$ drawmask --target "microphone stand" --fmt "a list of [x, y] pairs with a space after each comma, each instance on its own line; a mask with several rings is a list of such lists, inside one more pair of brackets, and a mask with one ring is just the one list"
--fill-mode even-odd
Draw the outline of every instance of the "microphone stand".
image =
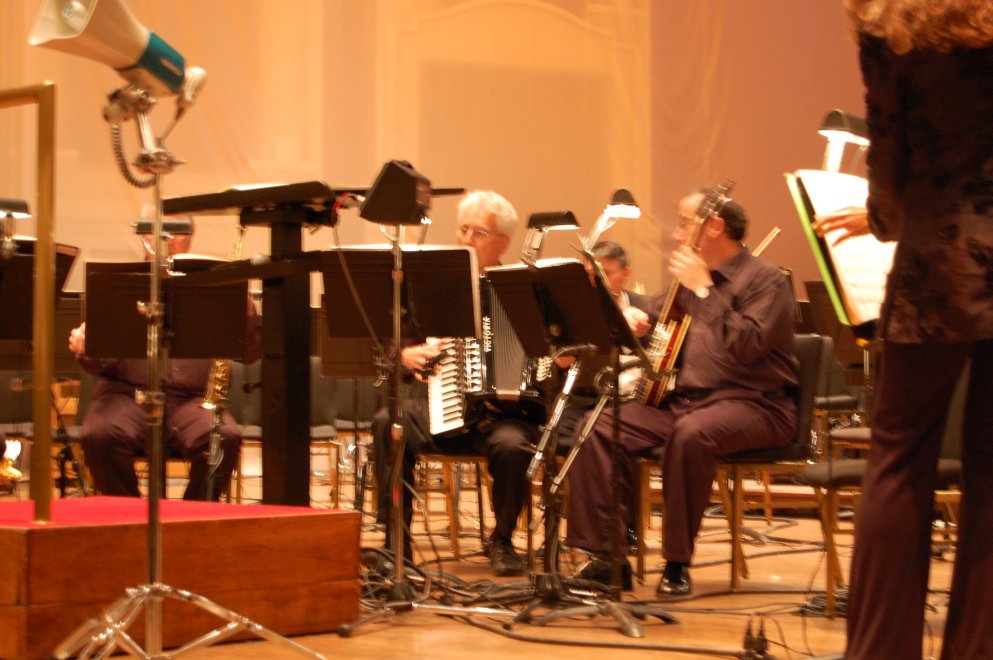
[[392, 338], [396, 356], [391, 365], [389, 403], [391, 418], [391, 471], [389, 485], [379, 484], [389, 488], [391, 510], [386, 518], [391, 521], [389, 544], [394, 557], [394, 572], [387, 590], [387, 599], [379, 608], [351, 623], [342, 625], [337, 629], [340, 637], [349, 637], [358, 627], [393, 614], [421, 610], [442, 614], [460, 616], [479, 614], [491, 616], [512, 617], [516, 613], [506, 609], [486, 607], [465, 607], [433, 604], [417, 600], [414, 587], [406, 574], [404, 542], [403, 487], [402, 473], [406, 442], [403, 425], [404, 413], [403, 401], [402, 328], [403, 253], [401, 245], [404, 233], [402, 225], [395, 225], [389, 235], [393, 259], [392, 282]]
[[[323, 660], [323, 656], [197, 594], [169, 586], [162, 582], [162, 553], [160, 502], [164, 489], [164, 457], [162, 437], [165, 397], [162, 387], [162, 376], [168, 357], [168, 349], [163, 340], [165, 310], [161, 290], [163, 260], [162, 201], [162, 178], [180, 163], [153, 135], [147, 113], [156, 102], [149, 92], [128, 86], [111, 94], [105, 117], [114, 121], [112, 132], [118, 163], [126, 180], [136, 187], [143, 188], [153, 185], [155, 210], [149, 301], [138, 303], [138, 310], [147, 320], [147, 339], [148, 389], [135, 391], [135, 400], [145, 410], [148, 439], [149, 473], [147, 538], [147, 583], [129, 589], [99, 617], [84, 622], [56, 647], [51, 656], [60, 660], [108, 657], [117, 648], [141, 658], [158, 658], [171, 657], [214, 644], [245, 630], [304, 655]], [[162, 603], [165, 598], [188, 602], [229, 622], [185, 644], [169, 654], [163, 654], [163, 628]], [[137, 159], [138, 166], [152, 176], [147, 179], [138, 179], [129, 170], [121, 150], [119, 122], [136, 117], [142, 149]], [[145, 614], [145, 649], [127, 632], [143, 610]]]
[[76, 475], [79, 486], [78, 496], [86, 496], [90, 493], [85, 475], [85, 471], [73, 448], [75, 442], [68, 432], [54, 398], [51, 401], [56, 421], [56, 438], [64, 444], [55, 457], [59, 472], [59, 476], [56, 483], [61, 498], [65, 498], [68, 485], [67, 463], [70, 463]]
[[[488, 273], [498, 293], [507, 295], [506, 307], [517, 332], [527, 352], [541, 351], [554, 357], [610, 350], [616, 378], [621, 347], [624, 343], [637, 344], [603, 281], [591, 287], [586, 272], [577, 264], [532, 264], [526, 269], [497, 269]], [[622, 633], [630, 637], [641, 637], [645, 634], [635, 619], [655, 616], [667, 623], [675, 623], [675, 618], [663, 611], [651, 607], [619, 602], [620, 581], [615, 579], [612, 586], [585, 579], [565, 579], [558, 572], [558, 540], [562, 506], [561, 495], [552, 489], [556, 477], [555, 442], [557, 425], [579, 368], [574, 363], [566, 375], [565, 384], [554, 404], [537, 450], [544, 467], [542, 487], [545, 510], [545, 573], [535, 573], [527, 589], [511, 588], [504, 592], [484, 596], [490, 602], [527, 604], [504, 628], [509, 630], [518, 622], [542, 625], [563, 618], [601, 614], [613, 618], [619, 623]], [[569, 346], [559, 346], [565, 338], [586, 343]], [[536, 474], [538, 462], [532, 461], [527, 473], [532, 477]], [[538, 608], [547, 606], [551, 611], [538, 615]], [[614, 397], [615, 404], [619, 406], [619, 397]]]
[[223, 413], [229, 406], [229, 401], [224, 397], [222, 397], [211, 406], [212, 420], [207, 453], [207, 472], [204, 485], [203, 499], [207, 501], [213, 501], [216, 494], [216, 476], [224, 456], [220, 428], [223, 422]]

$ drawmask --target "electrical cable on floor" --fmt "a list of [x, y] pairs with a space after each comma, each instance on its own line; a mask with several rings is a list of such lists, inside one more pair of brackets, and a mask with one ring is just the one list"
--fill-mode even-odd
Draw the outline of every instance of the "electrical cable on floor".
[[519, 641], [566, 646], [605, 648], [620, 650], [630, 650], [655, 651], [704, 655], [726, 658], [749, 658], [743, 651], [733, 650], [683, 646], [648, 644], [638, 644], [618, 642], [566, 639], [556, 639], [533, 636], [505, 629], [501, 626], [495, 626], [463, 616], [453, 618], [473, 626]]

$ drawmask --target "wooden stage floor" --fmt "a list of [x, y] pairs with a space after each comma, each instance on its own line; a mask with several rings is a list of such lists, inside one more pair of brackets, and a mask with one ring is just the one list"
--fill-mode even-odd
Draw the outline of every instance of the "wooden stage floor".
[[[326, 657], [360, 660], [431, 657], [435, 660], [542, 658], [577, 660], [616, 658], [664, 657], [668, 658], [741, 657], [746, 629], [750, 621], [755, 634], [763, 623], [770, 655], [780, 659], [828, 656], [843, 651], [845, 619], [825, 619], [817, 607], [824, 595], [824, 558], [819, 525], [815, 518], [790, 512], [771, 531], [760, 521], [749, 522], [754, 528], [769, 532], [769, 543], [748, 542], [745, 548], [751, 575], [739, 593], [729, 593], [729, 567], [730, 545], [723, 517], [706, 520], [693, 571], [694, 597], [664, 604], [664, 610], [680, 619], [670, 626], [654, 620], [645, 621], [643, 639], [624, 637], [614, 620], [603, 616], [570, 618], [542, 627], [518, 623], [509, 633], [502, 628], [503, 618], [474, 615], [470, 617], [445, 616], [421, 610], [400, 614], [362, 626], [346, 639], [334, 634], [297, 637], [293, 640]], [[465, 532], [462, 543], [466, 558], [441, 562], [441, 570], [469, 583], [514, 582], [515, 578], [492, 579], [487, 560], [482, 557], [473, 514], [476, 509], [472, 492], [466, 491], [461, 509]], [[945, 613], [944, 601], [950, 580], [952, 553], [932, 563], [932, 594], [929, 601], [935, 608], [927, 614], [924, 650], [938, 656]], [[269, 641], [217, 645], [194, 653], [197, 658], [287, 658], [302, 657]], [[658, 519], [649, 539], [651, 573], [624, 601], [653, 601], [660, 563]], [[449, 543], [442, 533], [446, 520], [441, 499], [431, 504], [435, 544], [442, 556], [452, 557]], [[434, 556], [419, 515], [414, 522], [417, 547], [422, 556]], [[373, 528], [367, 515], [362, 538], [364, 547], [382, 547], [384, 535]], [[843, 566], [847, 572], [851, 551], [851, 537], [839, 536]], [[801, 615], [805, 603], [814, 603], [815, 614]], [[572, 570], [572, 556], [563, 556], [564, 570]], [[515, 542], [519, 550], [526, 545], [522, 534]]]
[[[785, 512], [772, 530], [762, 521], [748, 521], [749, 527], [768, 532], [768, 542], [747, 541], [745, 550], [751, 575], [739, 593], [729, 593], [730, 545], [724, 518], [706, 519], [693, 569], [694, 597], [662, 604], [663, 609], [680, 620], [670, 626], [653, 619], [643, 622], [644, 638], [625, 637], [614, 620], [603, 616], [569, 618], [543, 627], [518, 623], [510, 632], [503, 629], [504, 618], [480, 615], [447, 616], [423, 610], [398, 614], [362, 626], [346, 639], [334, 633], [293, 637], [294, 641], [326, 657], [359, 660], [430, 657], [436, 660], [542, 658], [577, 660], [616, 658], [664, 657], [668, 658], [741, 657], [746, 629], [750, 623], [755, 634], [763, 625], [770, 656], [777, 658], [829, 657], [844, 650], [844, 618], [827, 619], [821, 614], [824, 591], [824, 561], [819, 524], [809, 512]], [[461, 507], [463, 559], [454, 561], [445, 532], [447, 521], [439, 494], [430, 502], [433, 537], [427, 537], [421, 515], [415, 516], [415, 540], [424, 571], [444, 571], [446, 584], [458, 584], [462, 592], [491, 584], [521, 582], [516, 578], [492, 579], [487, 560], [481, 555], [473, 491], [465, 490]], [[952, 552], [932, 561], [931, 609], [926, 616], [924, 654], [939, 655]], [[190, 658], [259, 659], [299, 658], [303, 656], [273, 641], [255, 640], [219, 644], [184, 654]], [[648, 538], [650, 553], [648, 579], [622, 598], [628, 602], [652, 602], [660, 564], [658, 519]], [[362, 528], [362, 546], [376, 549], [383, 546], [383, 534], [366, 514]], [[328, 507], [328, 488], [321, 483], [312, 489], [315, 507]], [[851, 537], [838, 536], [843, 568], [847, 571], [851, 550]], [[569, 573], [581, 558], [563, 553], [563, 571]], [[432, 540], [444, 560], [426, 566], [423, 560], [432, 557]], [[342, 502], [352, 502], [349, 484], [342, 488]], [[271, 593], [273, 602], [292, 598], [289, 594]], [[266, 571], [288, 570], [278, 564], [259, 568]], [[306, 606], [325, 609], [332, 605], [313, 601]], [[520, 550], [526, 546], [521, 532], [515, 542]], [[283, 561], [288, 568], [295, 560], [288, 554]], [[252, 496], [252, 483], [248, 483], [245, 495]], [[246, 573], [243, 580], [253, 581], [252, 573]], [[814, 612], [804, 615], [807, 603]]]

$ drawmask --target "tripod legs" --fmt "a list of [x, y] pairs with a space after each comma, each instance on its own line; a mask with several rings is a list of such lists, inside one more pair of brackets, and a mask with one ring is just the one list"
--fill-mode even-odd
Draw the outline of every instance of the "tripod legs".
[[67, 464], [70, 464], [79, 485], [79, 495], [84, 496], [88, 494], [88, 487], [83, 466], [79, 460], [73, 448], [74, 442], [67, 433], [63, 436], [61, 431], [58, 436], [65, 444], [55, 457], [59, 473], [56, 485], [59, 490], [60, 497], [66, 497], [69, 480]]
[[[318, 659], [326, 658], [321, 654], [317, 653], [213, 602], [205, 597], [161, 584], [150, 584], [128, 589], [126, 595], [114, 603], [100, 618], [91, 620], [83, 624], [67, 637], [53, 652], [52, 657], [61, 660], [75, 657], [81, 660], [107, 657], [116, 650], [120, 649], [140, 658], [169, 658], [222, 641], [243, 630], [305, 656]], [[168, 653], [162, 654], [151, 654], [143, 649], [127, 631], [143, 609], [153, 601], [160, 601], [163, 597], [190, 603], [219, 617], [228, 623], [201, 636]]]

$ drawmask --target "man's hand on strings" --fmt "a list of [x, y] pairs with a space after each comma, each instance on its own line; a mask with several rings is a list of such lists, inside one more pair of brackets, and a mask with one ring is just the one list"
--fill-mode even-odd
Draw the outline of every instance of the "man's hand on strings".
[[679, 282], [682, 286], [692, 291], [708, 288], [713, 285], [709, 267], [697, 251], [686, 245], [681, 245], [672, 252], [669, 264], [669, 271]]
[[636, 307], [627, 307], [622, 312], [633, 334], [637, 337], [642, 337], [650, 330], [650, 322], [648, 314]]
[[830, 214], [818, 215], [811, 226], [819, 236], [825, 237], [830, 233], [836, 231], [841, 232], [832, 239], [831, 245], [835, 246], [850, 238], [870, 234], [867, 212], [864, 207], [846, 207]]

